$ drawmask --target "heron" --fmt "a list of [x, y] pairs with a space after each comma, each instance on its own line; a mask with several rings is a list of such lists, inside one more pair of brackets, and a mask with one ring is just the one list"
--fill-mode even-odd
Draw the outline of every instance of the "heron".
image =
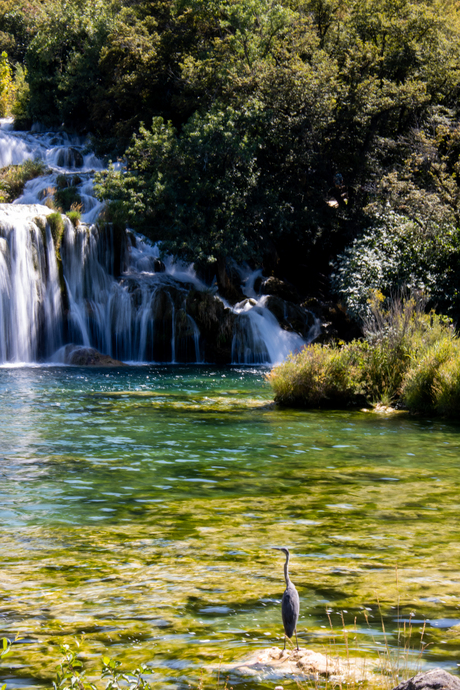
[[284, 640], [284, 647], [283, 652], [286, 648], [286, 637], [291, 639], [294, 632], [298, 651], [299, 648], [296, 631], [300, 608], [299, 596], [296, 588], [289, 578], [288, 568], [290, 557], [290, 553], [288, 549], [284, 547], [272, 547], [273, 549], [281, 551], [286, 555], [286, 560], [284, 566], [284, 573], [286, 585], [281, 604], [282, 618], [285, 635]]

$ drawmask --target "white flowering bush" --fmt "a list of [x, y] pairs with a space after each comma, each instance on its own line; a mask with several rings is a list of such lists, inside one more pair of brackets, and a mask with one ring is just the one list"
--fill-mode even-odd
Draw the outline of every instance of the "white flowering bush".
[[445, 311], [452, 311], [458, 299], [455, 277], [459, 260], [459, 231], [452, 226], [422, 225], [404, 216], [392, 212], [379, 219], [377, 224], [364, 231], [334, 262], [332, 278], [332, 288], [345, 304], [350, 315], [361, 321], [369, 317], [371, 312], [370, 301], [376, 290], [387, 296], [406, 290], [410, 292], [420, 292], [429, 297], [432, 303], [440, 303]]

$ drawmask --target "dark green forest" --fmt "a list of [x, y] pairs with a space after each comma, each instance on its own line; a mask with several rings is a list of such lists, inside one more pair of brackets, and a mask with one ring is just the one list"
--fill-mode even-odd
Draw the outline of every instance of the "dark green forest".
[[294, 285], [304, 299], [336, 300], [355, 318], [365, 315], [373, 289], [389, 295], [403, 288], [424, 293], [433, 307], [457, 320], [460, 314], [459, 286], [460, 21], [458, 4], [450, 0], [280, 0], [64, 0], [20, 2], [0, 1], [3, 107], [12, 111], [19, 129], [36, 123], [92, 135], [94, 149], [108, 161], [122, 161], [97, 178], [97, 194], [109, 202], [105, 219], [119, 225], [126, 224], [156, 241], [162, 240], [164, 249], [217, 276], [224, 295], [231, 261], [244, 261]]

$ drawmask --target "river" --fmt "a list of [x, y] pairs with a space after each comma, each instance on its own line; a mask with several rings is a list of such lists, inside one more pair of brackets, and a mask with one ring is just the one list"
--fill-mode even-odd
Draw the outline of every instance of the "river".
[[[334, 637], [336, 652], [345, 654], [342, 617], [358, 654], [376, 659], [384, 644], [382, 615], [390, 648], [396, 648], [398, 623], [413, 627], [407, 663], [414, 668], [441, 665], [455, 672], [460, 648], [460, 559], [458, 511], [460, 444], [458, 425], [441, 421], [411, 419], [404, 414], [386, 417], [362, 412], [284, 411], [273, 406], [264, 368], [147, 365], [111, 369], [41, 366], [0, 368], [0, 541], [1, 545], [0, 636], [20, 634], [23, 639], [0, 665], [0, 678], [11, 688], [48, 688], [61, 655], [58, 643], [79, 644], [81, 657], [90, 676], [100, 669], [102, 655], [118, 659], [127, 670], [146, 662], [153, 687], [184, 688], [199, 679], [201, 670], [237, 660], [250, 651], [283, 643], [279, 601], [283, 591], [283, 556], [269, 547], [288, 546], [292, 553], [291, 576], [301, 595], [300, 645], [327, 652]], [[272, 688], [274, 683], [230, 675], [230, 685], [240, 688]], [[420, 660], [420, 630], [425, 626], [422, 644], [429, 643]]]

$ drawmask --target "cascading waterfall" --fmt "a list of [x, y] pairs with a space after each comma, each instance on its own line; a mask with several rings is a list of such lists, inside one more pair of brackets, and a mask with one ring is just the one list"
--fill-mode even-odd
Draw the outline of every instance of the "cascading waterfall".
[[[158, 248], [136, 233], [115, 233], [112, 227], [94, 225], [103, 205], [95, 199], [93, 192], [93, 171], [104, 168], [102, 162], [86, 149], [86, 141], [61, 132], [13, 132], [8, 121], [0, 123], [0, 165], [16, 164], [38, 157], [48, 165], [49, 173], [27, 182], [22, 196], [12, 204], [0, 204], [0, 363], [19, 363], [62, 360], [63, 346], [72, 343], [76, 346], [91, 347], [115, 359], [127, 362], [205, 362], [206, 347], [195, 312], [189, 313], [189, 295], [210, 295], [214, 290], [198, 279], [193, 269], [169, 258], [161, 260]], [[253, 286], [262, 273], [240, 268], [242, 288], [247, 298], [234, 306], [224, 303], [232, 325], [231, 359], [234, 363], [255, 364], [276, 363], [311, 339], [283, 329], [267, 304], [267, 296], [258, 294]], [[53, 194], [59, 185], [67, 185], [77, 190], [82, 206], [82, 223], [76, 227], [63, 215], [64, 231], [56, 248], [47, 218], [52, 211]]]
[[[53, 240], [49, 227], [40, 227], [32, 218], [25, 216], [20, 208], [12, 205], [0, 204], [0, 303], [1, 307], [0, 356], [2, 362], [29, 362], [51, 355], [62, 343], [62, 300]], [[32, 207], [38, 214], [42, 211], [37, 207]]]

